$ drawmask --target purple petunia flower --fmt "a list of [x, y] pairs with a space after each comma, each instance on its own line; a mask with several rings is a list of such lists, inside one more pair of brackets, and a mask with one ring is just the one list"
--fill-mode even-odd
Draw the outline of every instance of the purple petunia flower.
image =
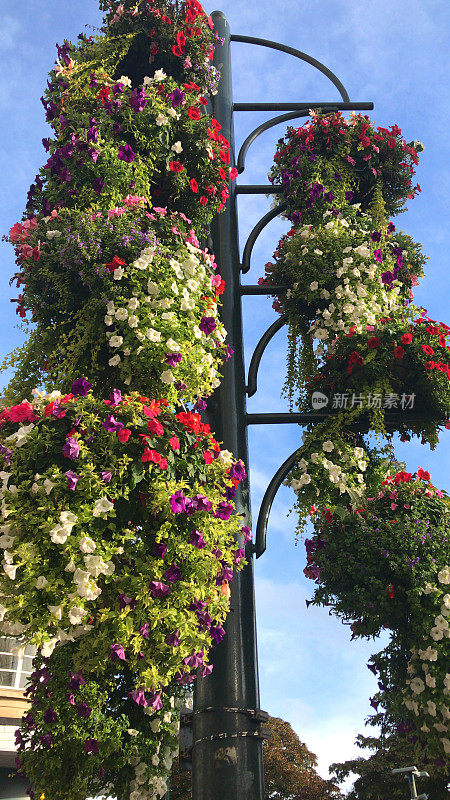
[[83, 397], [87, 396], [92, 387], [92, 383], [88, 382], [85, 378], [80, 378], [75, 380], [72, 384], [71, 389], [71, 393], [75, 396], [79, 396]]
[[199, 652], [192, 651], [191, 655], [183, 659], [184, 663], [191, 668], [196, 668], [202, 665], [204, 655], [203, 651], [197, 651]]
[[145, 696], [145, 688], [140, 688], [129, 693], [129, 695], [135, 702], [139, 706], [146, 708], [149, 704]]
[[378, 249], [374, 251], [374, 255], [377, 262], [381, 263], [383, 262], [383, 258], [380, 249]]
[[212, 673], [213, 669], [213, 665], [212, 664], [203, 666], [200, 672], [201, 677], [206, 677]]
[[223, 567], [216, 579], [216, 585], [220, 585], [224, 582], [232, 582], [233, 578], [233, 571], [231, 567], [223, 563]]
[[130, 145], [126, 144], [120, 146], [118, 152], [118, 159], [123, 161], [127, 163], [130, 163], [135, 160], [136, 156]]
[[377, 231], [373, 231], [375, 232], [372, 232], [371, 237], [372, 241], [376, 242], [380, 241], [381, 237], [381, 232]]
[[184, 497], [182, 490], [177, 490], [170, 498], [170, 505], [172, 513], [177, 514], [186, 512], [186, 502], [187, 498]]
[[349, 202], [351, 202], [353, 199], [354, 195], [353, 191], [349, 191], [351, 190], [345, 192], [345, 199]]
[[170, 594], [171, 590], [170, 586], [159, 581], [151, 581], [148, 587], [152, 597], [157, 597], [162, 598], [166, 597]]
[[125, 427], [123, 423], [115, 419], [113, 415], [109, 414], [105, 419], [102, 424], [102, 426], [106, 431], [111, 432], [117, 432]]
[[79, 704], [74, 708], [79, 716], [85, 719], [89, 718], [92, 712], [92, 708], [85, 703], [84, 702]]
[[171, 101], [174, 108], [180, 106], [182, 103], [185, 97], [185, 95], [180, 89], [176, 88], [169, 96]]
[[181, 570], [174, 562], [164, 573], [164, 577], [168, 583], [172, 583], [176, 582], [180, 580], [182, 575]]
[[190, 507], [195, 511], [199, 510], [204, 511], [210, 512], [212, 508], [212, 503], [204, 496], [200, 494], [196, 494], [190, 501]]
[[157, 711], [161, 709], [162, 708], [161, 693], [159, 690], [158, 692], [154, 692], [149, 695], [149, 705]]
[[165, 359], [166, 364], [172, 367], [174, 367], [180, 362], [182, 358], [182, 354], [180, 353], [167, 353]]
[[241, 530], [244, 536], [246, 542], [248, 542], [252, 541], [252, 532], [250, 528], [246, 526], [242, 526]]
[[216, 627], [213, 627], [210, 629], [211, 637], [215, 644], [218, 644], [222, 640], [225, 635], [225, 629], [221, 626], [220, 625]]
[[234, 353], [234, 352], [233, 348], [229, 345], [227, 345], [227, 347], [225, 359], [227, 361], [231, 358]]
[[227, 486], [224, 492], [224, 496], [226, 500], [231, 500], [235, 497], [236, 493], [236, 488], [233, 486]]
[[126, 606], [130, 606], [130, 610], [134, 610], [136, 607], [136, 601], [135, 599], [124, 594], [120, 594], [118, 597], [120, 610], [123, 610]]
[[234, 563], [237, 567], [239, 565], [241, 561], [245, 558], [245, 551], [241, 548], [240, 548], [235, 551], [234, 559]]
[[50, 708], [45, 711], [43, 718], [45, 724], [52, 724], [57, 721], [58, 716], [54, 709]]
[[69, 692], [68, 691], [65, 695], [65, 697], [71, 705], [75, 705], [75, 696], [73, 693]]
[[68, 486], [69, 490], [75, 491], [76, 487], [77, 484], [80, 478], [81, 477], [69, 469], [65, 474], [66, 474], [68, 482]]
[[199, 329], [207, 335], [209, 335], [214, 331], [216, 327], [216, 323], [213, 317], [209, 317], [203, 316], [199, 324]]
[[11, 449], [10, 451], [6, 446], [0, 444], [0, 454], [5, 460], [8, 465], [10, 464], [11, 457], [12, 453]]
[[143, 110], [147, 104], [148, 101], [146, 95], [144, 87], [142, 87], [139, 91], [136, 87], [130, 94], [129, 99], [129, 105], [135, 112], [139, 112]]
[[140, 627], [139, 631], [143, 637], [143, 638], [148, 639], [150, 634], [150, 624], [151, 623], [147, 622]]
[[99, 743], [98, 739], [87, 739], [85, 742], [85, 750], [86, 754], [95, 754], [98, 752], [99, 748]]
[[126, 661], [125, 651], [121, 644], [115, 644], [110, 646], [110, 659], [113, 661], [121, 660]]
[[215, 517], [224, 521], [228, 521], [233, 513], [233, 506], [224, 502], [220, 502], [214, 515]]
[[203, 411], [207, 409], [207, 403], [205, 399], [201, 398], [199, 398], [194, 405], [193, 411], [198, 412], [199, 412]]
[[189, 543], [193, 545], [199, 549], [205, 549], [206, 543], [201, 532], [197, 530], [192, 530], [190, 534]]
[[181, 641], [179, 637], [179, 631], [178, 629], [172, 634], [168, 634], [165, 638], [165, 642], [170, 646], [174, 647], [178, 647], [179, 646]]
[[72, 460], [74, 460], [79, 457], [80, 447], [78, 442], [75, 438], [68, 436], [64, 445], [62, 449], [63, 455], [67, 457]]
[[163, 543], [157, 543], [155, 542], [153, 546], [153, 551], [155, 555], [159, 558], [163, 558], [163, 557], [167, 551], [167, 546]]
[[70, 673], [70, 680], [68, 686], [69, 690], [76, 691], [83, 685], [85, 684], [85, 680], [81, 673]]
[[118, 389], [113, 389], [112, 393], [110, 394], [110, 398], [109, 398], [111, 406], [115, 407], [115, 406], [119, 405], [122, 400], [122, 394], [120, 390]]
[[232, 479], [236, 480], [241, 481], [247, 477], [247, 474], [244, 467], [243, 462], [239, 461], [231, 465], [229, 471], [229, 475]]
[[53, 738], [51, 734], [45, 734], [40, 737], [40, 741], [44, 747], [50, 747], [53, 741]]

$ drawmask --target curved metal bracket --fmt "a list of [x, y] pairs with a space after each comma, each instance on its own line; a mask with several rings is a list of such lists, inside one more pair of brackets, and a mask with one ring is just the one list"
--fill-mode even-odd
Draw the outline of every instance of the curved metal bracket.
[[250, 259], [252, 250], [257, 238], [266, 225], [277, 216], [283, 213], [287, 207], [287, 202], [283, 202], [273, 209], [272, 209], [262, 217], [252, 230], [247, 240], [243, 254], [241, 268], [242, 273], [246, 274], [250, 268]]
[[298, 448], [288, 457], [275, 474], [269, 484], [263, 498], [258, 517], [255, 540], [254, 550], [257, 559], [266, 551], [266, 536], [269, 517], [274, 498], [278, 490], [295, 463], [298, 456]]
[[[309, 116], [309, 111], [307, 110], [303, 112], [294, 111], [286, 113], [273, 118], [263, 123], [256, 128], [247, 136], [240, 149], [237, 162], [238, 173], [240, 174], [244, 171], [245, 165], [245, 158], [248, 150], [252, 144], [262, 133], [280, 123], [293, 119]], [[333, 107], [330, 111], [334, 111]]]
[[242, 35], [231, 35], [231, 41], [258, 45], [266, 47], [290, 54], [311, 65], [327, 77], [338, 90], [343, 102], [350, 102], [349, 96], [344, 86], [334, 73], [323, 64], [307, 54], [292, 47], [268, 40], [259, 38]]
[[288, 321], [288, 314], [283, 314], [268, 328], [259, 341], [253, 353], [249, 368], [247, 390], [247, 396], [250, 397], [256, 393], [257, 389], [257, 378], [260, 362], [263, 354], [268, 344], [275, 335]]

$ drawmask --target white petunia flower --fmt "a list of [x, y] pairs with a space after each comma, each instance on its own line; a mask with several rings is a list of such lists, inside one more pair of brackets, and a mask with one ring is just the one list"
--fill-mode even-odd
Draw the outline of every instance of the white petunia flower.
[[166, 347], [170, 350], [174, 352], [178, 352], [180, 350], [180, 346], [176, 341], [171, 338], [169, 339], [168, 339], [166, 343]]
[[124, 274], [125, 274], [123, 268], [119, 266], [119, 267], [116, 268], [113, 273], [113, 279], [117, 281], [121, 280]]
[[69, 620], [72, 625], [80, 625], [84, 617], [88, 613], [85, 609], [75, 606], [70, 609], [69, 614]]
[[416, 677], [411, 680], [410, 685], [411, 690], [416, 694], [420, 694], [424, 691], [425, 687], [425, 684], [421, 678], [417, 677]]
[[166, 370], [162, 372], [160, 377], [162, 382], [168, 385], [174, 384], [175, 380], [173, 373], [169, 370]]
[[140, 304], [138, 298], [133, 296], [128, 302], [128, 308], [133, 311], [137, 309], [138, 308]]
[[120, 363], [121, 359], [120, 355], [117, 354], [110, 358], [108, 362], [109, 366], [114, 367], [118, 365]]
[[168, 117], [161, 113], [159, 113], [156, 119], [156, 122], [157, 126], [162, 126], [168, 123]]
[[439, 582], [445, 585], [446, 585], [450, 584], [450, 568], [448, 567], [444, 567], [438, 574], [438, 578]]
[[171, 150], [178, 154], [180, 154], [183, 150], [183, 148], [180, 141], [177, 141], [172, 145]]
[[139, 321], [137, 316], [132, 314], [128, 318], [128, 324], [130, 328], [136, 328], [138, 324], [138, 320]]
[[92, 553], [96, 549], [96, 545], [94, 541], [89, 537], [84, 536], [86, 537], [82, 537], [79, 543], [79, 548], [82, 553]]
[[146, 336], [148, 340], [153, 342], [158, 343], [161, 341], [161, 334], [160, 332], [153, 329], [154, 328], [149, 328], [146, 332]]
[[311, 291], [315, 291], [317, 290], [319, 285], [317, 281], [313, 281], [312, 283], [311, 281], [309, 288]]
[[326, 452], [331, 452], [334, 448], [334, 444], [330, 440], [326, 440], [322, 445], [323, 450]]
[[50, 532], [50, 538], [53, 543], [58, 544], [64, 544], [70, 534], [71, 529], [61, 525], [56, 525]]
[[48, 605], [47, 607], [51, 614], [57, 618], [57, 619], [61, 620], [62, 616], [62, 606], [60, 605], [52, 606], [54, 605]]
[[128, 311], [126, 308], [122, 307], [118, 309], [117, 309], [115, 313], [115, 316], [117, 320], [122, 321], [126, 320], [128, 316]]
[[127, 76], [122, 75], [118, 80], [118, 83], [121, 83], [125, 86], [129, 88], [131, 88], [132, 84], [130, 78]]
[[44, 588], [49, 585], [48, 584], [48, 580], [43, 576], [39, 576], [37, 579], [36, 584], [36, 588], [39, 589]]
[[95, 518], [109, 512], [114, 508], [113, 503], [109, 501], [105, 496], [95, 501], [94, 507], [92, 513]]
[[123, 343], [123, 337], [118, 335], [114, 335], [110, 337], [109, 342], [110, 347], [116, 348], [121, 346]]

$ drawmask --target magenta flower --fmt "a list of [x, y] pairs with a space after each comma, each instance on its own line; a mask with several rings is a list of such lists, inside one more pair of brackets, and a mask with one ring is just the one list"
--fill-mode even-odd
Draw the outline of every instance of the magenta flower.
[[118, 644], [110, 645], [110, 658], [112, 661], [121, 660], [126, 661], [125, 651], [122, 645]]
[[202, 677], [206, 677], [212, 673], [213, 669], [213, 665], [211, 664], [203, 667], [202, 668], [200, 671], [201, 678]]
[[84, 703], [79, 703], [75, 708], [76, 711], [79, 716], [85, 719], [89, 718], [92, 712], [92, 708], [85, 703], [83, 702]]
[[173, 494], [170, 498], [170, 506], [173, 514], [186, 513], [186, 499], [183, 494], [182, 490], [179, 490]]
[[50, 708], [45, 711], [43, 718], [44, 719], [44, 723], [48, 724], [52, 724], [56, 721], [58, 717], [56, 712], [51, 708]]
[[148, 639], [150, 634], [150, 624], [151, 623], [147, 622], [140, 627], [139, 631], [143, 637], [143, 638]]
[[244, 536], [246, 542], [248, 542], [252, 540], [252, 532], [250, 528], [246, 526], [242, 526], [241, 530]]
[[176, 88], [169, 96], [171, 101], [174, 108], [180, 106], [182, 103], [184, 99], [185, 95], [180, 89]]
[[174, 563], [172, 563], [171, 567], [168, 568], [164, 574], [164, 577], [168, 583], [173, 583], [180, 580], [182, 574], [180, 568]]
[[136, 112], [139, 112], [143, 110], [147, 104], [147, 99], [145, 90], [142, 86], [141, 90], [135, 89], [130, 93], [129, 100], [130, 107]]
[[247, 477], [247, 474], [245, 470], [244, 466], [240, 460], [231, 466], [229, 470], [229, 475], [233, 480], [241, 481]]
[[100, 473], [101, 477], [104, 482], [104, 483], [108, 483], [111, 481], [112, 477], [112, 472], [110, 471], [104, 471]]
[[157, 711], [161, 709], [162, 708], [161, 693], [160, 691], [153, 693], [149, 695], [149, 705], [155, 709]]
[[377, 262], [382, 263], [383, 259], [382, 256], [381, 251], [382, 250], [378, 249], [374, 251], [374, 255]]
[[81, 477], [69, 469], [65, 474], [66, 474], [68, 481], [68, 489], [74, 491], [76, 488], [76, 486], [80, 478]]
[[199, 652], [192, 651], [191, 655], [183, 659], [184, 663], [191, 668], [196, 668], [202, 665], [204, 655], [203, 651], [197, 651]]
[[193, 530], [190, 534], [189, 543], [193, 545], [199, 549], [205, 548], [206, 544], [205, 540], [204, 540], [202, 532], [197, 530]]
[[105, 419], [102, 424], [102, 426], [106, 431], [111, 432], [116, 432], [120, 430], [125, 427], [123, 423], [115, 419], [113, 415], [109, 414]]
[[110, 395], [110, 402], [111, 406], [115, 407], [115, 406], [119, 405], [122, 400], [122, 395], [121, 391], [117, 389], [113, 389], [112, 393]]
[[174, 367], [180, 362], [182, 358], [182, 354], [180, 353], [169, 353], [171, 354], [166, 354], [165, 360], [166, 364], [172, 367]]
[[64, 445], [62, 449], [63, 455], [67, 457], [72, 460], [74, 460], [79, 457], [80, 447], [78, 442], [75, 438], [68, 436]]
[[216, 323], [213, 317], [209, 317], [203, 316], [199, 324], [199, 329], [207, 335], [209, 335], [214, 331], [216, 327]]
[[165, 642], [170, 646], [174, 647], [178, 647], [179, 646], [181, 641], [179, 637], [179, 631], [178, 629], [172, 634], [168, 634], [165, 638]]
[[99, 748], [99, 743], [98, 739], [87, 739], [85, 742], [85, 750], [86, 754], [95, 754], [98, 752]]
[[76, 691], [83, 685], [85, 684], [85, 680], [81, 674], [82, 673], [70, 673], [70, 680], [68, 686], [69, 690]]
[[222, 640], [225, 635], [225, 629], [221, 626], [220, 625], [216, 627], [212, 627], [210, 631], [212, 640], [213, 640], [215, 644], [218, 644]]
[[144, 688], [141, 688], [130, 692], [129, 696], [134, 700], [137, 705], [146, 708], [149, 704], [145, 696], [145, 692]]
[[239, 549], [235, 551], [234, 559], [234, 563], [237, 567], [239, 565], [241, 561], [245, 558], [245, 552], [242, 548]]
[[171, 587], [170, 586], [159, 581], [151, 581], [148, 587], [152, 597], [158, 597], [163, 598], [169, 595], [171, 591]]
[[220, 502], [214, 515], [214, 516], [224, 521], [228, 521], [233, 513], [233, 506], [224, 502]]
[[136, 155], [132, 149], [130, 145], [126, 144], [120, 146], [118, 152], [118, 159], [123, 161], [127, 163], [131, 163], [136, 157]]
[[120, 610], [123, 610], [126, 606], [130, 606], [130, 610], [134, 610], [136, 607], [136, 601], [134, 598], [124, 595], [126, 594], [121, 594], [118, 596], [119, 602]]
[[71, 389], [71, 394], [76, 396], [86, 397], [93, 385], [84, 378], [80, 378], [75, 380], [72, 384]]
[[155, 542], [153, 546], [153, 550], [155, 555], [159, 558], [163, 558], [163, 557], [167, 551], [167, 546], [163, 543], [157, 543]]

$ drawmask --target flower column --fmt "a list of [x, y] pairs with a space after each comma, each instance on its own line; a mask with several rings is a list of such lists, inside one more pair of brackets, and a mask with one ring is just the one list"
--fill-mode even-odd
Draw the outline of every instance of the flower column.
[[[231, 612], [226, 623], [227, 636], [216, 649], [213, 659], [214, 669], [211, 676], [197, 679], [194, 715], [193, 782], [193, 800], [262, 800], [264, 795], [262, 752], [262, 740], [258, 724], [259, 697], [252, 550], [247, 545], [248, 564], [233, 580], [231, 598]], [[225, 368], [221, 385], [215, 394], [212, 422], [218, 437], [237, 458], [248, 464], [245, 419], [245, 378], [243, 356], [236, 197], [232, 185], [228, 206], [212, 225], [213, 248], [226, 288], [223, 297], [222, 320], [228, 331], [234, 355]], [[215, 64], [222, 64], [222, 76], [214, 103], [214, 116], [222, 125], [222, 134], [233, 144], [231, 55], [229, 24], [221, 11], [212, 15], [216, 30], [224, 40], [223, 46], [216, 46]], [[236, 509], [249, 523], [250, 513], [248, 482], [236, 491]]]

